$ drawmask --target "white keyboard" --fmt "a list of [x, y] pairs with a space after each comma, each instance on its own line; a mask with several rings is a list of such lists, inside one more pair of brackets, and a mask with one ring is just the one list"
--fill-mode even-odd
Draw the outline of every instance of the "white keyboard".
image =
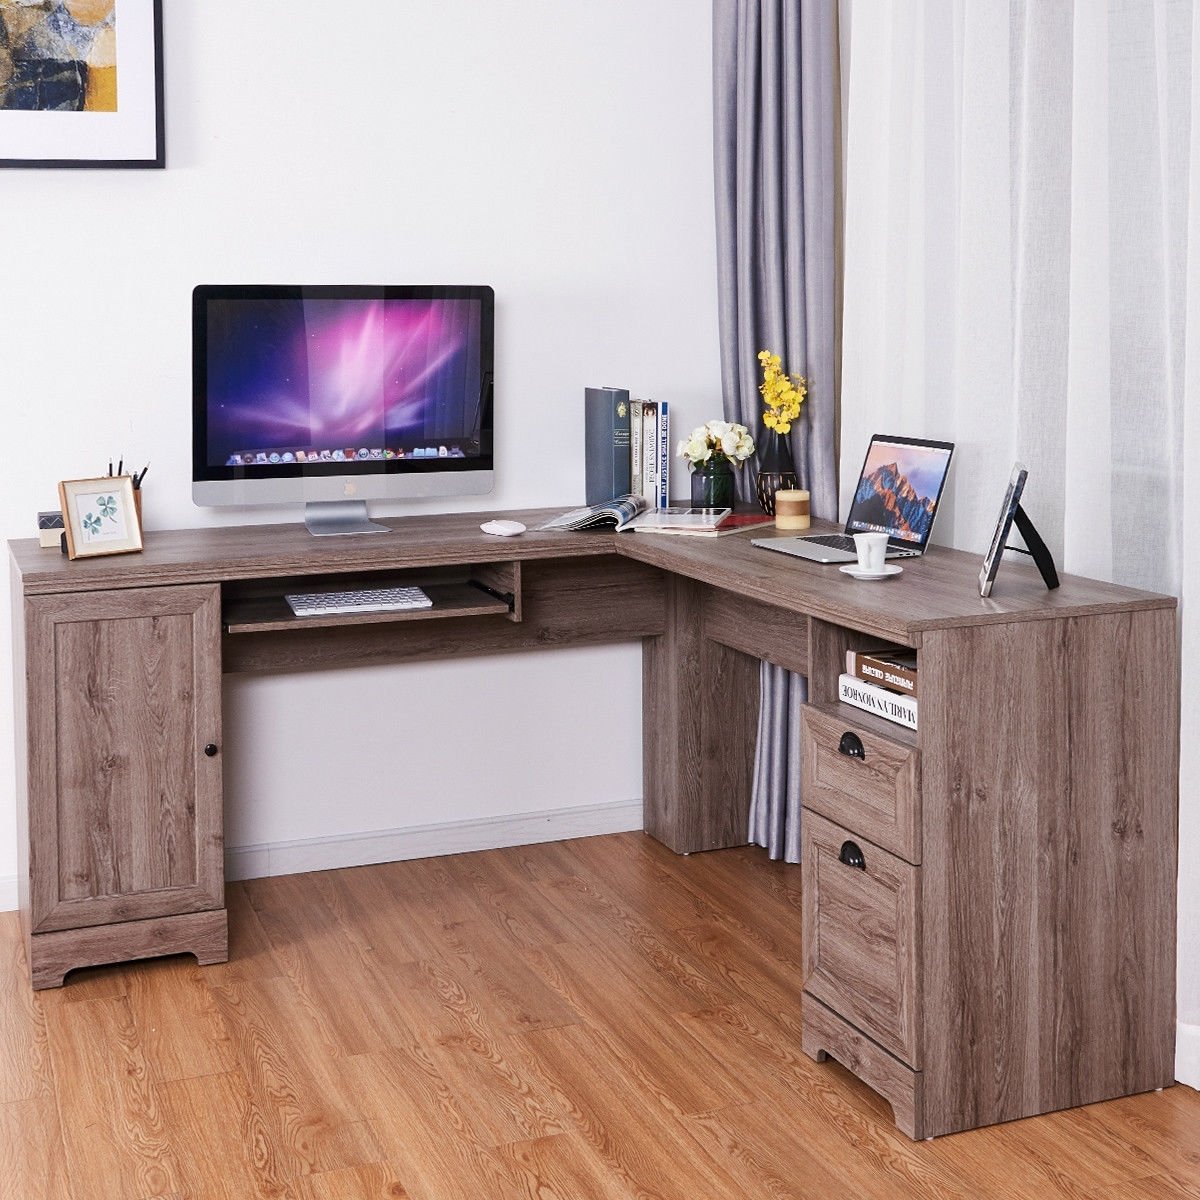
[[391, 587], [349, 591], [286, 595], [285, 598], [296, 616], [311, 616], [400, 611], [432, 607], [432, 602], [421, 588], [415, 587]]

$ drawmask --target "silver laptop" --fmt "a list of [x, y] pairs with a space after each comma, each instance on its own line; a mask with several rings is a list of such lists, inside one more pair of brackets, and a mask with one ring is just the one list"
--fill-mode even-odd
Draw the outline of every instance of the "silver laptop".
[[889, 536], [887, 558], [913, 557], [925, 553], [954, 448], [953, 443], [877, 435], [871, 439], [843, 533], [752, 539], [753, 545], [824, 563], [846, 563], [857, 559], [853, 533], [884, 532]]

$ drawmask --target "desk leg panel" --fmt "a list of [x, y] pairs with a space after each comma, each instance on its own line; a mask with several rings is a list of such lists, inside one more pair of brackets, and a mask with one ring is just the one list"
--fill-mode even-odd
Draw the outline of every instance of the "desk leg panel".
[[705, 632], [705, 588], [691, 581], [679, 578], [668, 580], [666, 631], [661, 636], [643, 641], [644, 829], [678, 854], [746, 844], [759, 703], [759, 661], [707, 638]]
[[926, 633], [921, 652], [921, 731], [923, 822], [924, 1070], [927, 1132], [939, 1134], [1148, 1090], [1171, 1083], [1174, 1015], [1175, 744], [1177, 724], [1174, 612], [1159, 610]]

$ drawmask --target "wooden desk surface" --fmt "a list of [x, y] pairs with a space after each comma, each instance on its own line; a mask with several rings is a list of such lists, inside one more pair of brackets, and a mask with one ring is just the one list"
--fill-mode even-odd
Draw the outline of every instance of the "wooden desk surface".
[[[978, 596], [979, 555], [934, 546], [922, 559], [904, 560], [904, 574], [879, 583], [859, 583], [830, 565], [816, 564], [751, 545], [752, 539], [773, 536], [771, 526], [717, 539], [632, 533], [537, 531], [535, 527], [563, 510], [533, 509], [516, 511], [437, 514], [383, 520], [395, 533], [352, 537], [313, 537], [302, 524], [226, 526], [148, 532], [142, 553], [71, 561], [29, 539], [9, 543], [14, 566], [26, 595], [94, 589], [429, 567], [449, 564], [620, 555], [756, 600], [917, 646], [923, 630], [1176, 606], [1175, 598], [1067, 575], [1057, 591], [1047, 591], [1033, 565], [1006, 559], [988, 600]], [[523, 521], [530, 529], [516, 539], [483, 535], [480, 522], [500, 516]]]
[[981, 555], [934, 546], [922, 558], [902, 560], [903, 574], [880, 582], [859, 582], [842, 573], [836, 565], [811, 562], [752, 545], [752, 540], [775, 536], [770, 526], [717, 539], [627, 533], [618, 537], [620, 552], [643, 562], [755, 600], [888, 637], [905, 644], [919, 645], [921, 631], [939, 628], [1080, 616], [1176, 606], [1175, 598], [1069, 575], [1060, 575], [1061, 588], [1048, 592], [1034, 565], [1009, 557], [1003, 562], [989, 599], [980, 598], [978, 584]]

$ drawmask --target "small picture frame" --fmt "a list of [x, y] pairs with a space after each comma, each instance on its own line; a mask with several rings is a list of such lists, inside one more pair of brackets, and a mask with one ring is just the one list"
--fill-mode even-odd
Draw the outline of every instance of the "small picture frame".
[[142, 551], [143, 546], [141, 526], [137, 513], [132, 478], [126, 475], [62, 481], [58, 484], [68, 551], [69, 559]]

